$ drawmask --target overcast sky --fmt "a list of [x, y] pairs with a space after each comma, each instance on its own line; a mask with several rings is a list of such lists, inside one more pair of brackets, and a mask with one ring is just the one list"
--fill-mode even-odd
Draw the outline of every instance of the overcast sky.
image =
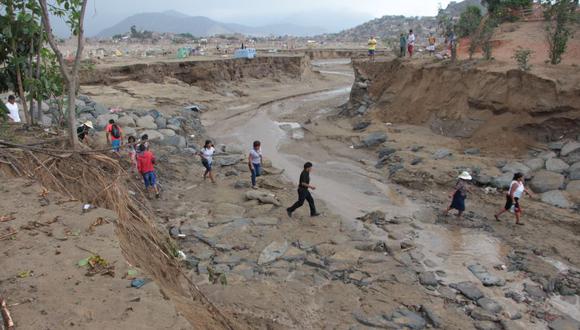
[[[86, 27], [89, 35], [116, 23], [130, 15], [146, 12], [156, 12], [170, 10], [175, 10], [192, 16], [205, 16], [220, 21], [231, 23], [237, 23], [255, 26], [296, 20], [298, 24], [314, 24], [331, 30], [343, 28], [362, 23], [368, 19], [388, 15], [423, 16], [432, 16], [436, 15], [439, 3], [444, 7], [448, 4], [449, 0], [202, 0], [141, 0], [137, 1], [119, 0], [89, 0], [86, 18]], [[305, 21], [299, 22], [303, 15]], [[316, 23], [318, 17], [320, 22]]]

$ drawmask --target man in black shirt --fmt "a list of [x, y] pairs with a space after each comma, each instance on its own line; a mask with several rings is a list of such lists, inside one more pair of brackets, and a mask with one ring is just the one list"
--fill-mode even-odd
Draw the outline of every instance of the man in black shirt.
[[299, 199], [294, 205], [287, 209], [287, 213], [289, 217], [292, 217], [292, 213], [297, 209], [303, 205], [305, 200], [308, 201], [311, 216], [315, 217], [320, 215], [316, 210], [313, 198], [308, 189], [316, 190], [316, 187], [310, 185], [310, 173], [312, 169], [312, 163], [308, 162], [304, 164], [304, 169], [300, 176], [299, 182], [298, 193]]

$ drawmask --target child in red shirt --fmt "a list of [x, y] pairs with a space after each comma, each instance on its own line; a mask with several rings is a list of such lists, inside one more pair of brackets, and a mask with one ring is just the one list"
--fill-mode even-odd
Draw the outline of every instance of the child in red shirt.
[[150, 193], [150, 190], [154, 190], [156, 198], [159, 198], [159, 191], [156, 182], [156, 176], [154, 167], [155, 161], [155, 157], [153, 153], [142, 143], [139, 147], [139, 152], [137, 156], [137, 166], [139, 173], [143, 176], [144, 182], [148, 197]]

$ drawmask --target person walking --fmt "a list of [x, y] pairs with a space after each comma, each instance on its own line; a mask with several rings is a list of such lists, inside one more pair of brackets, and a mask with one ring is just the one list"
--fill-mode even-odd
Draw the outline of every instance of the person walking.
[[524, 186], [524, 175], [520, 172], [514, 174], [513, 179], [511, 183], [508, 191], [506, 195], [506, 202], [504, 207], [496, 214], [494, 216], [497, 221], [500, 221], [499, 216], [507, 211], [514, 213], [516, 220], [516, 225], [524, 225], [521, 221], [521, 217], [522, 211], [520, 203], [521, 198], [523, 197], [524, 193], [531, 197], [533, 196], [529, 190]]
[[156, 175], [154, 167], [155, 163], [155, 157], [153, 153], [142, 143], [139, 147], [139, 152], [137, 156], [137, 167], [140, 174], [142, 175], [148, 199], [150, 196], [150, 191], [153, 191], [157, 199], [160, 195], [156, 180]]
[[407, 43], [407, 39], [403, 32], [400, 35], [400, 57], [403, 58], [406, 56]]
[[416, 39], [415, 34], [414, 35], [412, 28], [409, 32], [407, 39], [407, 46], [409, 57], [411, 57], [413, 56]]
[[6, 103], [5, 104], [9, 112], [8, 114], [8, 118], [9, 118], [11, 122], [17, 123], [21, 122], [18, 105], [16, 102], [16, 99], [14, 95], [9, 95], [8, 98], [8, 102]]
[[110, 119], [108, 124], [105, 129], [106, 133], [107, 143], [111, 145], [113, 151], [118, 155], [119, 155], [120, 150], [122, 143], [122, 139], [123, 137], [121, 128], [115, 122], [113, 119]]
[[468, 182], [472, 181], [472, 177], [466, 170], [458, 176], [458, 180], [455, 186], [455, 190], [449, 195], [452, 199], [450, 206], [445, 210], [445, 216], [447, 216], [452, 208], [458, 211], [457, 218], [460, 219], [462, 215], [465, 210], [465, 201], [467, 194], [470, 190], [468, 186]]
[[90, 129], [93, 129], [94, 127], [91, 121], [85, 121], [84, 123], [77, 128], [77, 134], [79, 141], [83, 143], [87, 143], [88, 138], [86, 137], [89, 135]]
[[203, 177], [205, 181], [209, 177], [212, 183], [216, 184], [212, 171], [213, 156], [215, 152], [215, 149], [211, 141], [212, 140], [206, 140], [204, 146], [198, 154], [199, 154], [201, 158], [202, 164], [206, 170], [205, 171]]
[[251, 174], [252, 189], [257, 189], [256, 180], [257, 177], [261, 176], [261, 170], [263, 161], [262, 157], [261, 148], [261, 141], [253, 141], [253, 149], [249, 152], [248, 163]]
[[375, 60], [375, 55], [377, 43], [377, 41], [374, 36], [371, 36], [368, 41], [368, 55], [370, 60], [373, 61]]
[[136, 172], [137, 170], [137, 150], [136, 139], [133, 135], [128, 137], [127, 149], [130, 162], [131, 165], [130, 170], [132, 174]]
[[312, 170], [313, 165], [311, 162], [307, 162], [304, 164], [304, 168], [300, 176], [299, 182], [298, 193], [298, 201], [293, 205], [287, 209], [287, 213], [289, 217], [292, 217], [292, 213], [303, 205], [304, 201], [308, 201], [309, 206], [310, 210], [310, 214], [312, 217], [316, 217], [320, 215], [316, 210], [315, 204], [312, 196], [309, 190], [314, 190], [317, 188], [310, 184], [310, 174]]

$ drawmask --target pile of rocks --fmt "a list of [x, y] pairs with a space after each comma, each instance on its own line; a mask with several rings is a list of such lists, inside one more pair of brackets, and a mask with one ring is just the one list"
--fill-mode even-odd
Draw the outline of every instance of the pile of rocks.
[[154, 109], [146, 111], [132, 110], [111, 111], [102, 105], [95, 102], [86, 96], [80, 95], [77, 101], [77, 112], [78, 124], [88, 121], [92, 122], [98, 134], [105, 134], [103, 132], [110, 119], [113, 119], [121, 128], [125, 137], [132, 136], [138, 138], [144, 134], [148, 135], [150, 140], [166, 146], [172, 146], [179, 149], [190, 148], [197, 149], [193, 141], [194, 137], [202, 135], [205, 132], [200, 119], [200, 106], [183, 108], [177, 115], [168, 116]]
[[529, 185], [534, 192], [540, 195], [540, 199], [544, 202], [562, 208], [573, 208], [576, 204], [580, 203], [580, 141], [567, 141], [548, 144], [550, 150], [535, 153], [532, 158], [523, 161], [503, 162], [498, 162], [497, 166], [500, 168], [503, 174], [492, 179], [491, 185], [501, 189], [507, 189], [511, 182], [514, 173], [519, 172], [523, 173], [529, 181]]

